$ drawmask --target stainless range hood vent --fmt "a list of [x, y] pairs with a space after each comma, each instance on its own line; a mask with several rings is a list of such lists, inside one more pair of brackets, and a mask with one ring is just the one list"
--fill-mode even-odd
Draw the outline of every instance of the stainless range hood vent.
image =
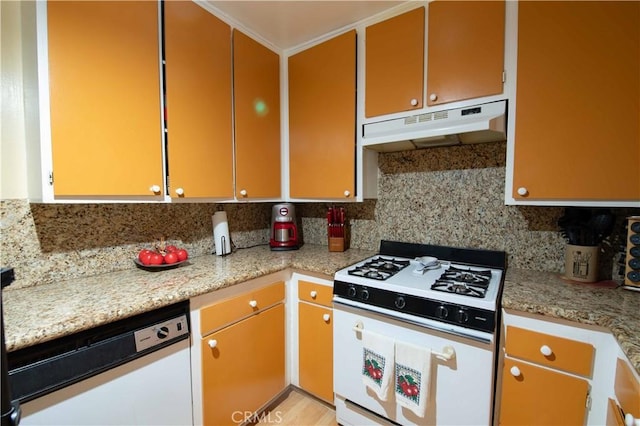
[[430, 147], [502, 141], [506, 140], [506, 100], [467, 107], [419, 114], [401, 118], [366, 124], [363, 127], [363, 147], [382, 152], [390, 152], [426, 148]]

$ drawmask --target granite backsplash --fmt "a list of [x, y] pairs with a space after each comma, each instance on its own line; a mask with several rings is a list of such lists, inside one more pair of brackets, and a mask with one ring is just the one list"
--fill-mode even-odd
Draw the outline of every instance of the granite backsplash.
[[[504, 201], [506, 147], [503, 142], [381, 154], [379, 160], [378, 200], [343, 204], [350, 224], [351, 247], [372, 250], [377, 249], [380, 239], [505, 250], [509, 257], [509, 265], [519, 268], [561, 272], [564, 266], [564, 241], [558, 231], [557, 221], [563, 212], [563, 207], [505, 206]], [[134, 267], [132, 260], [140, 248], [152, 246], [162, 235], [174, 244], [185, 247], [193, 257], [213, 253], [211, 217], [216, 210], [224, 209], [227, 213], [232, 242], [237, 249], [268, 243], [272, 203], [88, 204], [34, 204], [24, 200], [1, 200], [0, 205], [0, 265], [14, 267], [21, 287]], [[326, 211], [330, 203], [296, 203], [296, 210], [305, 243], [326, 245]], [[617, 219], [614, 233], [603, 245], [600, 269], [601, 279], [612, 279], [613, 260], [624, 241], [624, 223], [627, 216], [640, 213], [639, 209], [613, 209]]]

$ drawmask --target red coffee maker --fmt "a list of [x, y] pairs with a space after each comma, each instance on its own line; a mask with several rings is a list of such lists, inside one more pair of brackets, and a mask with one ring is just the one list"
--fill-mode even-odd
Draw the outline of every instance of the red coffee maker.
[[298, 233], [295, 214], [295, 208], [293, 204], [289, 203], [275, 204], [272, 209], [272, 218], [271, 229], [270, 246], [271, 250], [297, 250], [299, 247]]

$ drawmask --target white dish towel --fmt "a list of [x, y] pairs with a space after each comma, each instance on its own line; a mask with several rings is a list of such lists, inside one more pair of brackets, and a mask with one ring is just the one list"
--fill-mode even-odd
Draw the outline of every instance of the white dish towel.
[[394, 373], [393, 369], [394, 361], [394, 340], [382, 335], [364, 330], [362, 330], [363, 354], [361, 374], [362, 372], [363, 383], [374, 392], [381, 401], [387, 401]]
[[431, 350], [428, 348], [420, 347], [404, 342], [396, 342], [395, 349], [395, 393], [396, 401], [400, 406], [408, 408], [419, 417], [424, 418], [426, 411], [426, 407], [430, 382], [431, 368]]

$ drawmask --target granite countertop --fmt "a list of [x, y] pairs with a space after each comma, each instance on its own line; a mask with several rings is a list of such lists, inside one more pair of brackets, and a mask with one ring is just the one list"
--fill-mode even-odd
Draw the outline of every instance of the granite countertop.
[[625, 289], [617, 286], [612, 282], [594, 283], [595, 284], [580, 283], [563, 279], [560, 274], [556, 273], [517, 269], [508, 269], [505, 279], [502, 302], [503, 308], [523, 312], [572, 321], [577, 323], [606, 328], [614, 335], [622, 349], [640, 375], [640, 292]]
[[[122, 271], [24, 288], [5, 288], [3, 292], [4, 318], [7, 350], [12, 351], [184, 300], [268, 274], [290, 268], [331, 277], [337, 270], [375, 254], [371, 251], [350, 249], [345, 252], [329, 252], [326, 246], [307, 244], [295, 251], [272, 251], [266, 246], [238, 250], [225, 257], [211, 255], [193, 258], [180, 267], [160, 272], [148, 272], [135, 267]], [[621, 347], [640, 374], [640, 293], [612, 287], [566, 282], [556, 273], [516, 269], [507, 270], [502, 304], [504, 308], [608, 328], [617, 339]]]
[[[132, 261], [130, 269], [53, 283], [14, 289], [10, 286], [3, 290], [3, 303], [6, 345], [9, 352], [158, 308], [188, 299], [255, 278], [289, 268], [293, 268], [331, 277], [335, 271], [372, 255], [375, 252], [352, 249], [342, 252], [329, 252], [327, 246], [305, 244], [297, 251], [271, 251], [267, 245], [246, 249], [240, 249], [225, 257], [210, 255], [191, 258], [184, 264], [174, 269], [152, 272], [137, 268]], [[16, 275], [19, 280], [19, 270]]]

